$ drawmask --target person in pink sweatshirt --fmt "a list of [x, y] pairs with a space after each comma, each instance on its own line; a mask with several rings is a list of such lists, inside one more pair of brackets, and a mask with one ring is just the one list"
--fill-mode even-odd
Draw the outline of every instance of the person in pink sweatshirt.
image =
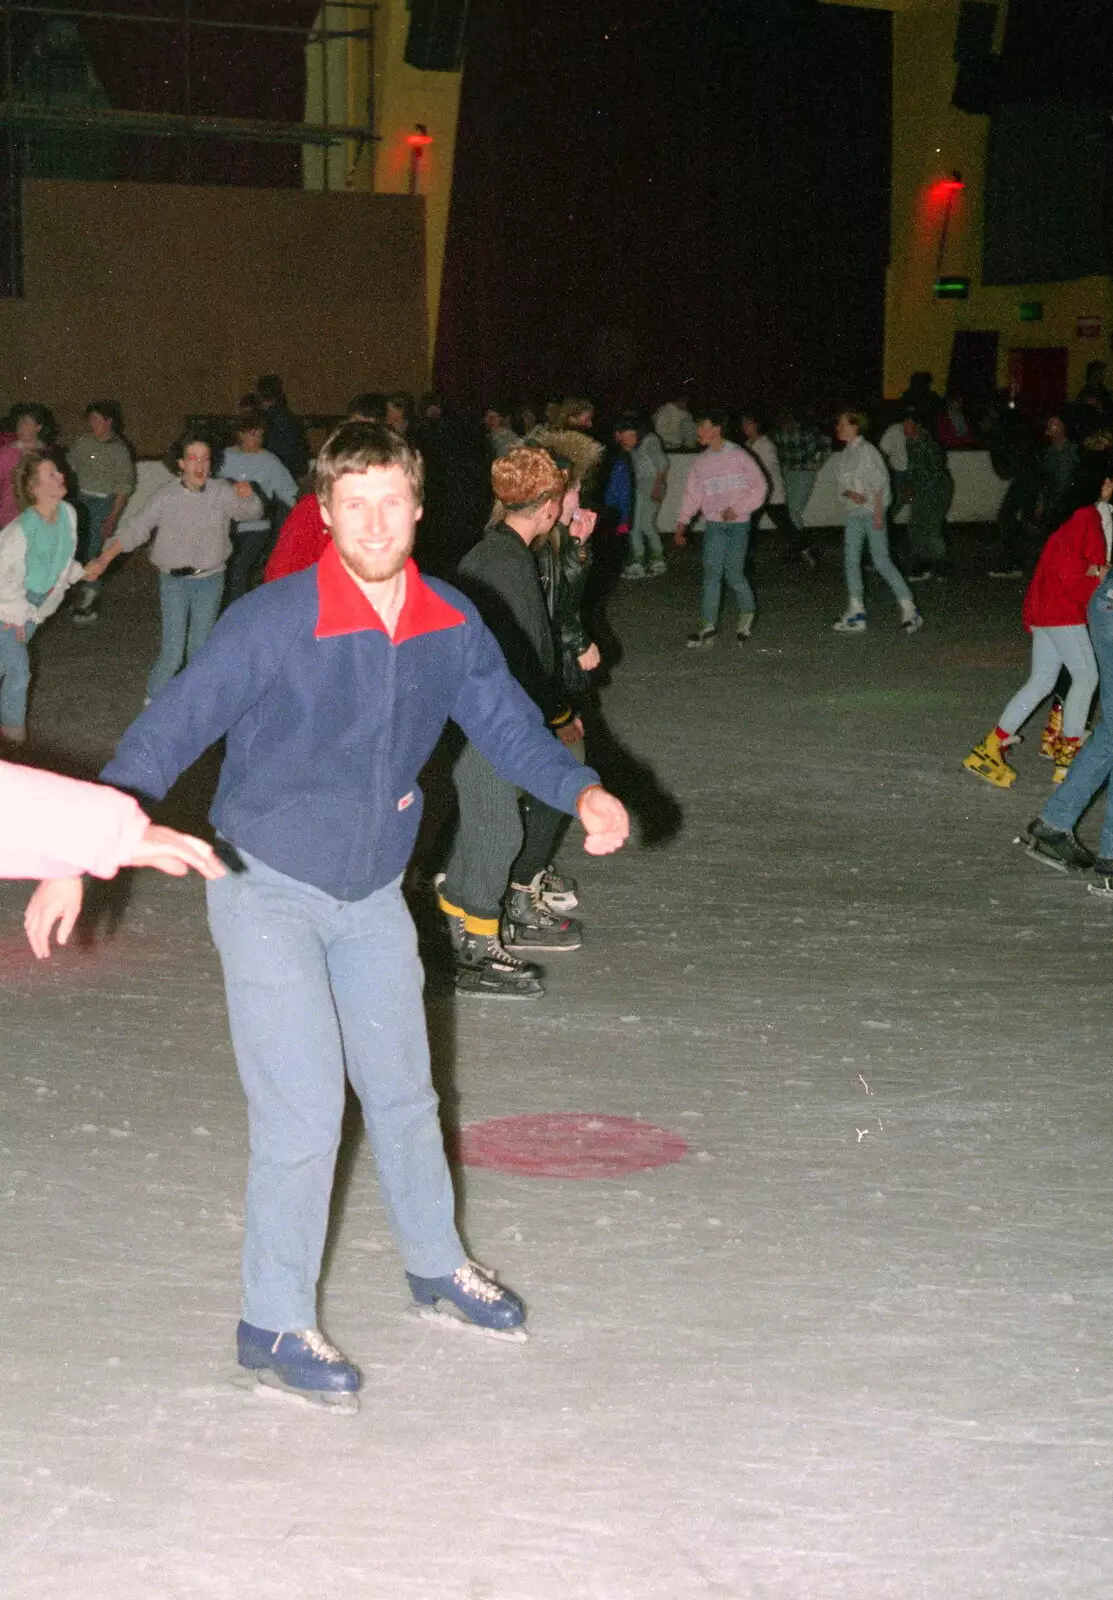
[[226, 872], [210, 846], [204, 841], [152, 823], [134, 799], [108, 786], [75, 780], [0, 760], [0, 879], [43, 879], [28, 904], [23, 923], [33, 951], [41, 960], [50, 954], [52, 933], [56, 927], [58, 944], [66, 945], [81, 909], [83, 872], [109, 879], [123, 866], [151, 867], [173, 876], [183, 876], [192, 868], [205, 878], [218, 878]]
[[706, 520], [702, 549], [703, 575], [700, 624], [687, 640], [690, 649], [711, 646], [716, 638], [724, 577], [735, 596], [739, 610], [735, 633], [740, 644], [749, 639], [756, 613], [756, 601], [745, 571], [752, 515], [763, 505], [769, 491], [765, 475], [751, 455], [726, 437], [727, 413], [707, 410], [697, 418], [697, 438], [704, 452], [693, 462], [685, 486], [675, 536], [676, 546], [686, 545], [688, 524], [701, 510]]

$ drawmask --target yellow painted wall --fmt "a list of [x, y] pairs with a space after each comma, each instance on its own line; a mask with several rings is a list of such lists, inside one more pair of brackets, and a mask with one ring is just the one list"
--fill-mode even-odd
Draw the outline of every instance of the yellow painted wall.
[[[890, 263], [886, 305], [885, 388], [890, 397], [902, 392], [913, 369], [929, 368], [941, 385], [945, 380], [956, 329], [996, 331], [1000, 334], [998, 383], [1006, 382], [1008, 350], [1019, 347], [1067, 346], [1070, 353], [1069, 381], [1073, 392], [1081, 384], [1086, 361], [1107, 354], [1113, 298], [1107, 276], [1066, 283], [994, 287], [981, 286], [982, 208], [988, 118], [957, 111], [950, 104], [955, 78], [953, 50], [959, 0], [838, 0], [893, 11], [893, 184]], [[933, 297], [942, 216], [940, 205], [930, 202], [930, 187], [955, 169], [960, 170], [965, 186], [954, 207], [942, 269], [944, 275], [967, 275], [972, 281], [967, 301], [936, 301]], [[1085, 317], [1103, 318], [1101, 338], [1078, 338], [1076, 322]], [[1021, 302], [1043, 301], [1044, 320], [1032, 324], [1018, 320]], [[1001, 0], [998, 30], [1003, 27], [1005, 5]]]
[[405, 137], [423, 124], [434, 141], [421, 155], [415, 192], [424, 199], [429, 363], [431, 368], [443, 269], [462, 72], [422, 72], [407, 65], [404, 58], [410, 15], [406, 0], [369, 0], [366, 11], [358, 0], [348, 0], [348, 4], [324, 4], [317, 23], [331, 30], [374, 27], [371, 49], [364, 40], [337, 38], [307, 47], [307, 120], [363, 127], [370, 117], [376, 140], [358, 147], [353, 141], [326, 154], [307, 148], [303, 157], [306, 187], [386, 194], [410, 193], [411, 153]]
[[[425, 198], [427, 298], [429, 314], [429, 352], [432, 359], [442, 278], [462, 77], [460, 72], [422, 72], [405, 64], [404, 53], [410, 14], [405, 0], [380, 0], [376, 23], [373, 100], [377, 141], [364, 181], [372, 180], [376, 194], [408, 193], [410, 174], [410, 151], [405, 141], [417, 124], [425, 125], [434, 142], [421, 157], [417, 192]], [[362, 62], [362, 82], [357, 52], [353, 52], [353, 97], [366, 103], [366, 56]]]

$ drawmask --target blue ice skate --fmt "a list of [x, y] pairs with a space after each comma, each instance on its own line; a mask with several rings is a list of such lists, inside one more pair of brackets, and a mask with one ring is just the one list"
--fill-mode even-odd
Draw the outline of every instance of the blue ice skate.
[[514, 1293], [500, 1286], [488, 1271], [467, 1260], [454, 1274], [435, 1278], [423, 1278], [407, 1272], [407, 1278], [419, 1313], [428, 1316], [443, 1316], [469, 1326], [481, 1332], [521, 1342], [527, 1339], [524, 1304]]
[[328, 1343], [317, 1328], [285, 1333], [262, 1329], [241, 1321], [237, 1329], [237, 1350], [239, 1364], [256, 1375], [259, 1382], [339, 1412], [355, 1412], [358, 1408], [359, 1372]]

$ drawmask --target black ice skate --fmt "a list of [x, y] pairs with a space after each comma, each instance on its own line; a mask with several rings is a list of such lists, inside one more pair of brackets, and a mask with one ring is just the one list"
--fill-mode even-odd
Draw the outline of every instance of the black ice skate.
[[560, 953], [577, 950], [582, 946], [582, 934], [579, 924], [550, 910], [541, 897], [541, 874], [528, 885], [511, 884], [506, 900], [503, 924], [503, 941], [507, 950], [514, 952], [533, 951]]
[[1060, 871], [1089, 871], [1095, 866], [1095, 859], [1092, 853], [1078, 841], [1072, 830], [1055, 829], [1038, 817], [1031, 821], [1025, 833], [1015, 841], [1025, 846], [1026, 851], [1033, 859]]
[[457, 956], [453, 985], [458, 994], [494, 998], [534, 998], [544, 995], [540, 969], [533, 963], [522, 960], [508, 951], [496, 935], [483, 935], [466, 932]]
[[359, 1371], [328, 1343], [316, 1328], [287, 1333], [265, 1330], [241, 1321], [237, 1329], [237, 1355], [240, 1366], [254, 1373], [259, 1382], [335, 1412], [351, 1414], [358, 1410]]

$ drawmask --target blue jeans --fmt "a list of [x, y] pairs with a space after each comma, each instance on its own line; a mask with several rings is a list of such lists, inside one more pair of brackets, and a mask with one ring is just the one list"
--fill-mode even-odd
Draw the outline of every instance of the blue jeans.
[[844, 537], [844, 566], [848, 596], [851, 601], [861, 601], [864, 596], [861, 566], [863, 548], [867, 541], [874, 567], [887, 584], [898, 601], [912, 601], [911, 591], [893, 562], [890, 554], [887, 530], [883, 525], [880, 529], [874, 527], [872, 510], [853, 512], [847, 519]]
[[[79, 553], [78, 559], [86, 565], [100, 554], [103, 546], [103, 527], [115, 503], [115, 495], [100, 495], [81, 492], [78, 497], [83, 514], [80, 519]], [[90, 597], [96, 596], [101, 588], [101, 581], [84, 583], [84, 594]]]
[[147, 692], [151, 698], [158, 693], [207, 640], [217, 620], [224, 586], [224, 571], [202, 577], [177, 577], [160, 573], [159, 583], [162, 624], [161, 649], [148, 677]]
[[15, 627], [0, 624], [0, 724], [6, 728], [19, 729], [25, 727], [27, 702], [30, 680], [30, 666], [27, 646], [35, 630], [35, 624], [29, 623], [25, 625], [26, 642], [22, 643], [17, 639]]
[[639, 490], [635, 499], [634, 511], [629, 534], [629, 558], [631, 563], [645, 564], [647, 559], [651, 563], [663, 560], [663, 547], [657, 525], [659, 504], [652, 499], [649, 490], [651, 486], [646, 486], [644, 494]]
[[702, 567], [701, 624], [712, 627], [718, 624], [723, 579], [734, 593], [740, 614], [756, 612], [755, 595], [744, 571], [748, 550], [750, 524], [748, 520], [739, 522], [706, 522], [702, 545]]
[[[1104, 580], [1091, 599], [1087, 612], [1090, 634], [1097, 661], [1102, 714], [1091, 736], [1075, 757], [1061, 786], [1054, 791], [1040, 817], [1051, 826], [1062, 829], [1073, 829], [1094, 796], [1113, 772], [1113, 583]], [[1113, 858], [1113, 798], [1108, 794], [1099, 844], [1099, 855], [1106, 859]]]
[[786, 469], [783, 474], [788, 512], [794, 526], [800, 534], [805, 532], [804, 514], [815, 483], [816, 471], [808, 469]]
[[397, 880], [360, 901], [344, 903], [241, 852], [246, 869], [207, 884], [209, 923], [222, 962], [233, 1045], [247, 1102], [250, 1150], [245, 1215], [243, 1318], [267, 1330], [290, 1331], [317, 1326], [317, 1291], [348, 1077], [360, 1099], [386, 1211], [406, 1269], [422, 1277], [452, 1274], [466, 1258], [454, 1221], [454, 1196], [431, 1078], [416, 933]]

